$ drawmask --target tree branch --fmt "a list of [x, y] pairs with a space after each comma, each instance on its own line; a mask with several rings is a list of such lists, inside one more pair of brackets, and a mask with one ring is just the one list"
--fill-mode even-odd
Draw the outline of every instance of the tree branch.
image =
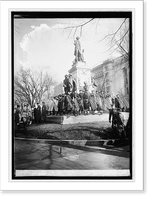
[[108, 50], [103, 53], [105, 53], [112, 49], [118, 42], [123, 40], [126, 35], [129, 31], [129, 28], [124, 35], [119, 39], [115, 41], [115, 42]]
[[91, 18], [91, 19], [84, 23], [79, 25], [70, 26], [63, 28], [66, 29], [71, 29], [75, 28], [82, 27], [87, 24], [91, 22], [91, 21], [95, 19], [96, 18]]
[[117, 33], [121, 28], [125, 22], [127, 18], [126, 17], [119, 27], [114, 33], [108, 34], [102, 39], [101, 38], [100, 42], [107, 38], [107, 37], [112, 36], [113, 36], [111, 40], [113, 40], [113, 39], [116, 35]]

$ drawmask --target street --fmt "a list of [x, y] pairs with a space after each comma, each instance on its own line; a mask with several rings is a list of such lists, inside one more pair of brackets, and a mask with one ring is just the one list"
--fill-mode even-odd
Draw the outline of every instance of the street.
[[15, 140], [15, 170], [81, 170], [129, 170], [129, 146], [125, 146], [111, 149], [99, 149], [91, 147], [89, 148], [83, 147], [85, 148], [73, 147], [75, 148], [69, 147], [64, 147], [64, 145], [60, 148], [61, 146], [48, 144], [32, 141], [19, 140]]

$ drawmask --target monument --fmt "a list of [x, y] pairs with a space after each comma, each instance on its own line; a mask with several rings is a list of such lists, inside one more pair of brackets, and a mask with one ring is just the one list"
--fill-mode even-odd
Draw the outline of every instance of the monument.
[[71, 73], [73, 77], [73, 79], [75, 79], [77, 87], [77, 92], [78, 94], [80, 90], [84, 90], [84, 85], [87, 85], [90, 93], [91, 83], [91, 69], [87, 67], [89, 66], [87, 64], [84, 60], [84, 54], [83, 56], [84, 50], [84, 48], [81, 52], [81, 44], [79, 40], [79, 37], [76, 37], [76, 40], [74, 42], [75, 49], [74, 50], [74, 54], [75, 58], [72, 65], [71, 69], [69, 71], [70, 75]]

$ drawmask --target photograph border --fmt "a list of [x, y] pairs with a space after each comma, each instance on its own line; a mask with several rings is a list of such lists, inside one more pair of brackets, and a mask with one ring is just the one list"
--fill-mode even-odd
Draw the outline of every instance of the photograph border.
[[[43, 10], [39, 11], [34, 11], [36, 12], [30, 11], [23, 12], [17, 11], [11, 11], [11, 60], [12, 68], [11, 66], [12, 71], [11, 76], [12, 74], [12, 113], [14, 112], [14, 77], [14, 54], [15, 56], [14, 47], [14, 20], [17, 19], [37, 19], [70, 18], [100, 18], [101, 16], [101, 19], [108, 18], [112, 19], [117, 18], [129, 18], [129, 45], [130, 49], [129, 60], [130, 72], [129, 76], [130, 84], [129, 82], [130, 96], [129, 94], [130, 102], [130, 114], [131, 112], [132, 113], [132, 66], [132, 56], [133, 58], [132, 51], [132, 11], [102, 11], [104, 10], [98, 11], [88, 11], [84, 10], [84, 12], [75, 11], [71, 11], [67, 12], [67, 10], [63, 11], [48, 11]], [[129, 144], [130, 148], [129, 159], [129, 175], [104, 175], [110, 171], [110, 174], [114, 174], [112, 172], [116, 171], [121, 172], [119, 173], [124, 174], [126, 173], [121, 173], [122, 169], [120, 170], [99, 170], [95, 173], [96, 171], [96, 170], [84, 170], [83, 171], [82, 174], [85, 174], [86, 171], [89, 172], [86, 174], [98, 174], [100, 175], [85, 176], [83, 175], [74, 175], [76, 170], [66, 170], [68, 171], [58, 170], [40, 170], [40, 174], [43, 174], [42, 171], [46, 171], [45, 175], [37, 175], [35, 174], [36, 170], [30, 170], [30, 173], [35, 175], [31, 176], [26, 175], [29, 170], [18, 170], [21, 171], [25, 171], [25, 175], [21, 176], [17, 176], [17, 175], [14, 164], [15, 163], [14, 154], [15, 156], [14, 148], [15, 150], [14, 141], [14, 136], [12, 139], [12, 179], [19, 179], [24, 180], [31, 179], [29, 180], [36, 179], [34, 180], [43, 179], [50, 179], [50, 180], [54, 179], [58, 179], [62, 180], [63, 179], [67, 180], [71, 179], [76, 180], [86, 180], [84, 179], [90, 180], [88, 179], [97, 180], [97, 179], [104, 180], [102, 179], [108, 180], [106, 179], [113, 180], [126, 180], [132, 179], [132, 137], [129, 137]], [[52, 176], [50, 175], [54, 173], [48, 173], [52, 171], [56, 172], [60, 171], [60, 174], [64, 173], [63, 174], [67, 173], [72, 175], [67, 176], [61, 175], [63, 176], [55, 175], [57, 176]], [[12, 133], [14, 132], [14, 118], [12, 114]], [[132, 124], [132, 114], [131, 115], [130, 122], [131, 126]], [[130, 128], [132, 133], [132, 126]], [[39, 170], [37, 170], [37, 174], [38, 172], [39, 174]], [[82, 171], [82, 170], [78, 170], [79, 172]], [[17, 16], [19, 17], [14, 17]], [[71, 171], [70, 173], [68, 172]]]
[[[128, 1], [118, 1], [114, 0], [110, 1], [80, 1], [55, 1], [2, 1], [0, 3], [0, 25], [1, 29], [0, 33], [1, 43], [0, 49], [1, 53], [1, 57], [0, 62], [1, 66], [0, 70], [1, 80], [0, 84], [1, 86], [1, 97], [0, 101], [1, 107], [0, 123], [1, 131], [0, 137], [1, 149], [1, 154], [0, 159], [1, 163], [0, 168], [1, 177], [0, 182], [0, 189], [1, 193], [62, 193], [75, 193], [73, 192], [85, 193], [142, 193], [146, 191], [146, 90], [145, 92], [146, 86], [146, 1], [142, 0]], [[11, 19], [10, 15], [10, 11], [20, 11], [31, 10], [40, 11], [42, 8], [47, 10], [47, 8], [52, 8], [52, 10], [62, 10], [66, 9], [73, 10], [83, 10], [83, 8], [99, 11], [100, 9], [111, 10], [133, 10], [133, 53], [133, 128], [134, 133], [133, 138], [133, 179], [131, 180], [57, 180], [12, 180], [11, 176], [12, 170], [11, 165], [12, 154], [11, 115], [12, 115], [11, 108], [12, 103], [11, 100], [11, 59], [11, 38], [10, 23]]]

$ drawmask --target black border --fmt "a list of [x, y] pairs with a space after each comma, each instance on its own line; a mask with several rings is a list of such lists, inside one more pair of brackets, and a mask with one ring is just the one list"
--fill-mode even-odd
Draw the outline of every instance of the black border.
[[[132, 52], [132, 41], [133, 37], [132, 26], [132, 11], [25, 11], [11, 11], [11, 74], [12, 82], [11, 80], [12, 102], [12, 179], [25, 180], [29, 179], [30, 180], [49, 180], [47, 179], [54, 180], [106, 180], [131, 180], [133, 176], [132, 169], [132, 129], [132, 106], [133, 108], [132, 99], [132, 91], [133, 93], [132, 86], [132, 76], [133, 66], [132, 59], [133, 61]], [[33, 176], [35, 177], [27, 176], [17, 177], [15, 176], [14, 155], [14, 104], [14, 19], [25, 19], [34, 19], [65, 18], [129, 18], [129, 25], [130, 35], [129, 33], [130, 40], [129, 44], [130, 46], [129, 51], [130, 49], [129, 60], [129, 66], [130, 72], [129, 76], [130, 80], [130, 114], [131, 134], [129, 139], [130, 141], [130, 176], [115, 177], [111, 176], [107, 177], [107, 176], [103, 177], [95, 176], [97, 177], [87, 176], [89, 177], [83, 176], [78, 176], [80, 177], [74, 176], [52, 176]]]

